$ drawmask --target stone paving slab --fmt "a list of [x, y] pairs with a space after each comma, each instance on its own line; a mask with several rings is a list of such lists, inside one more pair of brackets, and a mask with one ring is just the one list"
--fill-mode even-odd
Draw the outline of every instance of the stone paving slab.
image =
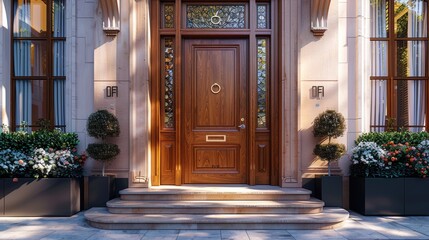
[[53, 217], [49, 218], [21, 217], [0, 217], [0, 240], [8, 239], [9, 240], [19, 239], [28, 240], [57, 240], [61, 239], [78, 240], [179, 240], [189, 239], [198, 240], [274, 240], [280, 239], [291, 240], [360, 240], [383, 239], [424, 239], [429, 240], [429, 217], [391, 217], [363, 216], [352, 212], [349, 218], [342, 227], [334, 230], [221, 230], [223, 229], [215, 230], [103, 230], [90, 227], [85, 220], [83, 211], [71, 217], [65, 217], [59, 218]]

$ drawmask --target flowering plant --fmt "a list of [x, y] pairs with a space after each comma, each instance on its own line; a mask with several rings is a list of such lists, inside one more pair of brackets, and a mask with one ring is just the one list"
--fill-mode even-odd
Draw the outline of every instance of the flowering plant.
[[352, 151], [352, 155], [351, 159], [352, 163], [351, 167], [351, 171], [354, 176], [371, 177], [375, 177], [379, 175], [379, 170], [384, 167], [384, 162], [380, 159], [385, 155], [385, 151], [374, 142], [360, 142]]
[[429, 172], [429, 140], [423, 140], [417, 147], [418, 152], [417, 153], [417, 157], [415, 161], [414, 168], [416, 172], [420, 177], [425, 178], [428, 176]]
[[423, 140], [417, 147], [413, 146], [406, 142], [404, 144], [391, 141], [380, 146], [374, 142], [361, 142], [353, 149], [353, 153], [351, 159], [352, 163], [351, 168], [351, 175], [361, 177], [408, 177], [413, 176], [426, 177], [429, 173], [429, 140]]
[[35, 131], [26, 131], [21, 125], [20, 130], [13, 132], [6, 129], [3, 125], [0, 134], [0, 177], [33, 177], [37, 178], [46, 177], [79, 177], [82, 175], [83, 165], [86, 159], [86, 155], [77, 153], [76, 145], [80, 142], [76, 133], [65, 133], [58, 129], [41, 128]]
[[30, 176], [27, 174], [29, 174], [27, 170], [28, 162], [28, 157], [24, 154], [20, 152], [9, 149], [4, 150], [0, 151], [0, 176], [9, 176], [26, 177]]

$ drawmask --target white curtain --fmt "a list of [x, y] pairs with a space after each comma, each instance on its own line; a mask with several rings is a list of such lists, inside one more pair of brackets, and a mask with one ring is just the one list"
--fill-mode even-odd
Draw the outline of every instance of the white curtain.
[[[54, 79], [54, 103], [55, 125], [65, 125], [65, 80], [59, 79]], [[65, 37], [65, 5], [64, 0], [55, 0], [53, 4], [54, 12], [54, 22], [53, 37]], [[54, 76], [65, 76], [65, 68], [64, 58], [65, 50], [65, 41], [55, 41], [53, 47], [53, 72]]]
[[[385, 125], [387, 110], [386, 100], [387, 94], [387, 82], [385, 81], [371, 80], [371, 125], [381, 126]], [[371, 0], [371, 36], [381, 38], [387, 37], [386, 24], [386, 0]], [[387, 66], [387, 41], [373, 41], [371, 47], [372, 63], [371, 76], [387, 76], [388, 71]], [[376, 127], [371, 129], [374, 131], [384, 131], [384, 127]]]
[[[408, 81], [408, 107], [409, 117], [408, 121], [410, 126], [423, 126], [425, 123], [426, 114], [425, 109], [425, 81]], [[408, 18], [408, 37], [426, 37], [427, 33], [427, 5], [421, 0], [419, 1], [415, 1], [409, 3]], [[426, 65], [425, 61], [426, 45], [423, 41], [408, 41], [408, 63], [410, 72], [410, 76], [425, 76], [425, 71]], [[416, 132], [424, 130], [424, 127], [413, 127], [409, 129]]]
[[[24, 121], [30, 126], [32, 122], [32, 92], [31, 81], [27, 80], [15, 80], [15, 112], [16, 117], [15, 124], [19, 125]], [[16, 76], [31, 76], [31, 41], [25, 40], [14, 40], [14, 72]], [[30, 3], [29, 0], [23, 0], [23, 4], [19, 6], [16, 1], [14, 6], [15, 18], [14, 36], [19, 37], [31, 37]]]

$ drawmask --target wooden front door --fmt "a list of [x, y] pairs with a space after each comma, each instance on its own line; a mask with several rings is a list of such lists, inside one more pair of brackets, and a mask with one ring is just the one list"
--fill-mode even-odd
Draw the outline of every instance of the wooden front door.
[[248, 109], [247, 88], [248, 76], [247, 39], [184, 39], [183, 88], [183, 100], [182, 104], [183, 114], [183, 150], [182, 165], [184, 172], [184, 183], [246, 183], [248, 174], [247, 152], [247, 135], [246, 122], [248, 118]]

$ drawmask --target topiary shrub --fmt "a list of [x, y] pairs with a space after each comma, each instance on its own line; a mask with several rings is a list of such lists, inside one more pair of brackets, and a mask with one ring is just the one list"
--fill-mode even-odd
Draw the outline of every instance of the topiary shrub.
[[117, 137], [120, 133], [120, 129], [119, 122], [116, 116], [106, 110], [99, 110], [93, 113], [88, 117], [87, 124], [87, 130], [89, 135], [103, 141], [100, 143], [95, 143], [89, 144], [86, 150], [89, 156], [98, 161], [102, 161], [102, 176], [106, 175], [105, 174], [105, 163], [115, 158], [120, 152], [120, 148], [115, 144], [103, 142], [108, 137]]
[[322, 113], [318, 115], [315, 119], [313, 123], [313, 135], [316, 137], [328, 138], [328, 144], [317, 144], [313, 152], [317, 156], [321, 159], [328, 161], [328, 174], [330, 177], [331, 173], [330, 163], [340, 158], [345, 152], [345, 148], [344, 144], [331, 143], [331, 139], [334, 138], [334, 139], [343, 135], [346, 127], [345, 124], [345, 120], [342, 114], [337, 112], [334, 110], [327, 110]]

